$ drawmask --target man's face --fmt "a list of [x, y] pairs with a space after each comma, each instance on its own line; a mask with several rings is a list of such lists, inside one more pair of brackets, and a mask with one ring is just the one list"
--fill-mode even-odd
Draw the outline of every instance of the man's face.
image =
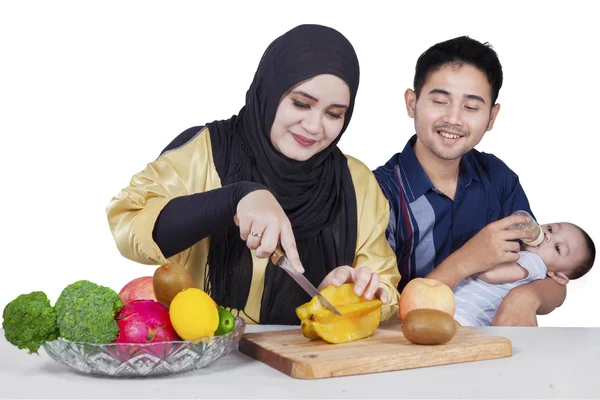
[[414, 91], [409, 89], [405, 94], [407, 109], [409, 116], [415, 119], [415, 126], [418, 139], [417, 145], [421, 147], [420, 151], [424, 151], [441, 160], [456, 160], [476, 146], [481, 140], [486, 131], [491, 130], [500, 106], [491, 104], [491, 87], [484, 73], [472, 65], [466, 64], [459, 66], [449, 64], [430, 74], [422, 88], [418, 100]]
[[549, 272], [569, 274], [577, 266], [582, 263], [587, 254], [584, 236], [578, 228], [572, 224], [563, 222], [561, 223], [553, 223], [541, 225], [545, 235], [544, 239], [539, 246], [524, 246], [525, 250], [536, 254], [540, 256], [546, 265]]

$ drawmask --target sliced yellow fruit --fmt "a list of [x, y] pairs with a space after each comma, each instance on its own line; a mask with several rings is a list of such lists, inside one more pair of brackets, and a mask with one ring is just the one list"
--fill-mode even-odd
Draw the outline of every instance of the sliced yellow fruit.
[[301, 327], [303, 335], [310, 339], [320, 338], [330, 343], [342, 343], [365, 338], [372, 335], [379, 325], [381, 317], [381, 308], [382, 304], [380, 300], [367, 300], [354, 294], [354, 284], [345, 284], [339, 287], [329, 286], [320, 291], [322, 295], [335, 306], [342, 315], [337, 315], [324, 307], [316, 296], [309, 302], [297, 308], [296, 312], [301, 321]]
[[310, 339], [318, 339], [319, 337], [314, 328], [314, 324], [313, 321], [309, 320], [305, 320], [301, 322], [301, 329], [304, 336]]
[[382, 302], [377, 299], [375, 300], [370, 300], [359, 303], [352, 303], [344, 305], [334, 305], [338, 311], [343, 315], [339, 316], [328, 309], [324, 307], [315, 310], [315, 311], [312, 315], [312, 321], [320, 323], [328, 323], [360, 317], [374, 310], [381, 310]]
[[317, 335], [324, 340], [330, 343], [342, 343], [362, 339], [371, 336], [375, 331], [379, 325], [381, 316], [381, 309], [376, 309], [364, 315], [356, 317], [341, 318], [335, 322], [329, 323], [313, 323], [313, 328]]
[[308, 304], [310, 303], [305, 303], [297, 308], [296, 311], [297, 316], [299, 317], [301, 321], [309, 318], [308, 308]]

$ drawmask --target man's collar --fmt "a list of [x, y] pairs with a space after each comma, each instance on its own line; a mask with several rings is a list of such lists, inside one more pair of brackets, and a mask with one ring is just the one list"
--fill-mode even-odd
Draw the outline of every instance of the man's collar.
[[399, 157], [401, 166], [400, 173], [404, 175], [400, 179], [407, 184], [404, 190], [408, 198], [411, 203], [429, 191], [434, 189], [436, 189], [417, 158], [413, 147], [417, 140], [417, 136], [413, 135], [404, 148]]
[[[399, 157], [401, 166], [400, 173], [404, 175], [400, 177], [402, 181], [407, 183], [407, 187], [403, 188], [410, 202], [413, 202], [430, 190], [436, 189], [417, 158], [413, 148], [418, 136], [413, 135], [404, 148]], [[475, 173], [473, 173], [473, 169], [467, 157], [468, 153], [460, 158], [458, 186], [463, 187], [469, 186], [473, 180], [480, 181]]]
[[470, 151], [461, 157], [459, 169], [459, 174], [458, 187], [468, 187], [472, 182], [474, 180], [478, 182], [482, 182], [481, 181], [478, 174], [474, 174], [472, 165], [469, 161], [468, 155], [472, 152]]

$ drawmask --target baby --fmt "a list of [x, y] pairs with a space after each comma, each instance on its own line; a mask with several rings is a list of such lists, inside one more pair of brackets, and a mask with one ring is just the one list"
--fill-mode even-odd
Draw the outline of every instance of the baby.
[[469, 277], [458, 284], [454, 290], [456, 305], [455, 320], [462, 326], [491, 326], [495, 313], [501, 302], [511, 289], [538, 279], [544, 279], [547, 275], [561, 284], [566, 285], [570, 280], [577, 279], [586, 274], [592, 267], [595, 257], [595, 246], [591, 238], [584, 230], [573, 224], [564, 222], [540, 225], [545, 235], [544, 239], [538, 247], [523, 245], [517, 261], [498, 265], [485, 272]]

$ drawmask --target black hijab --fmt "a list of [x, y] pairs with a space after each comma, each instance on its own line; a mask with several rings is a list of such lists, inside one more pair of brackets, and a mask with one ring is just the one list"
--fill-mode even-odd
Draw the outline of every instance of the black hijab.
[[[350, 42], [334, 29], [317, 25], [301, 25], [285, 33], [270, 44], [261, 59], [252, 83], [246, 95], [246, 103], [237, 116], [207, 124], [210, 132], [215, 165], [223, 186], [241, 181], [251, 181], [265, 185], [278, 200], [291, 222], [301, 260], [306, 271], [305, 275], [316, 287], [331, 270], [341, 265], [352, 265], [356, 248], [357, 213], [355, 192], [346, 159], [337, 146], [341, 135], [328, 147], [304, 162], [289, 159], [275, 149], [270, 140], [270, 132], [280, 100], [294, 86], [319, 74], [333, 74], [345, 81], [350, 89], [350, 101], [341, 133], [345, 131], [351, 117], [359, 81], [359, 66], [357, 56]], [[252, 257], [236, 226], [232, 226], [224, 235], [212, 235], [208, 261], [206, 288], [218, 304], [240, 310], [244, 309], [248, 297], [252, 275]], [[259, 322], [263, 324], [299, 324], [294, 308], [310, 300], [309, 296], [281, 269], [269, 262], [266, 272]]]

